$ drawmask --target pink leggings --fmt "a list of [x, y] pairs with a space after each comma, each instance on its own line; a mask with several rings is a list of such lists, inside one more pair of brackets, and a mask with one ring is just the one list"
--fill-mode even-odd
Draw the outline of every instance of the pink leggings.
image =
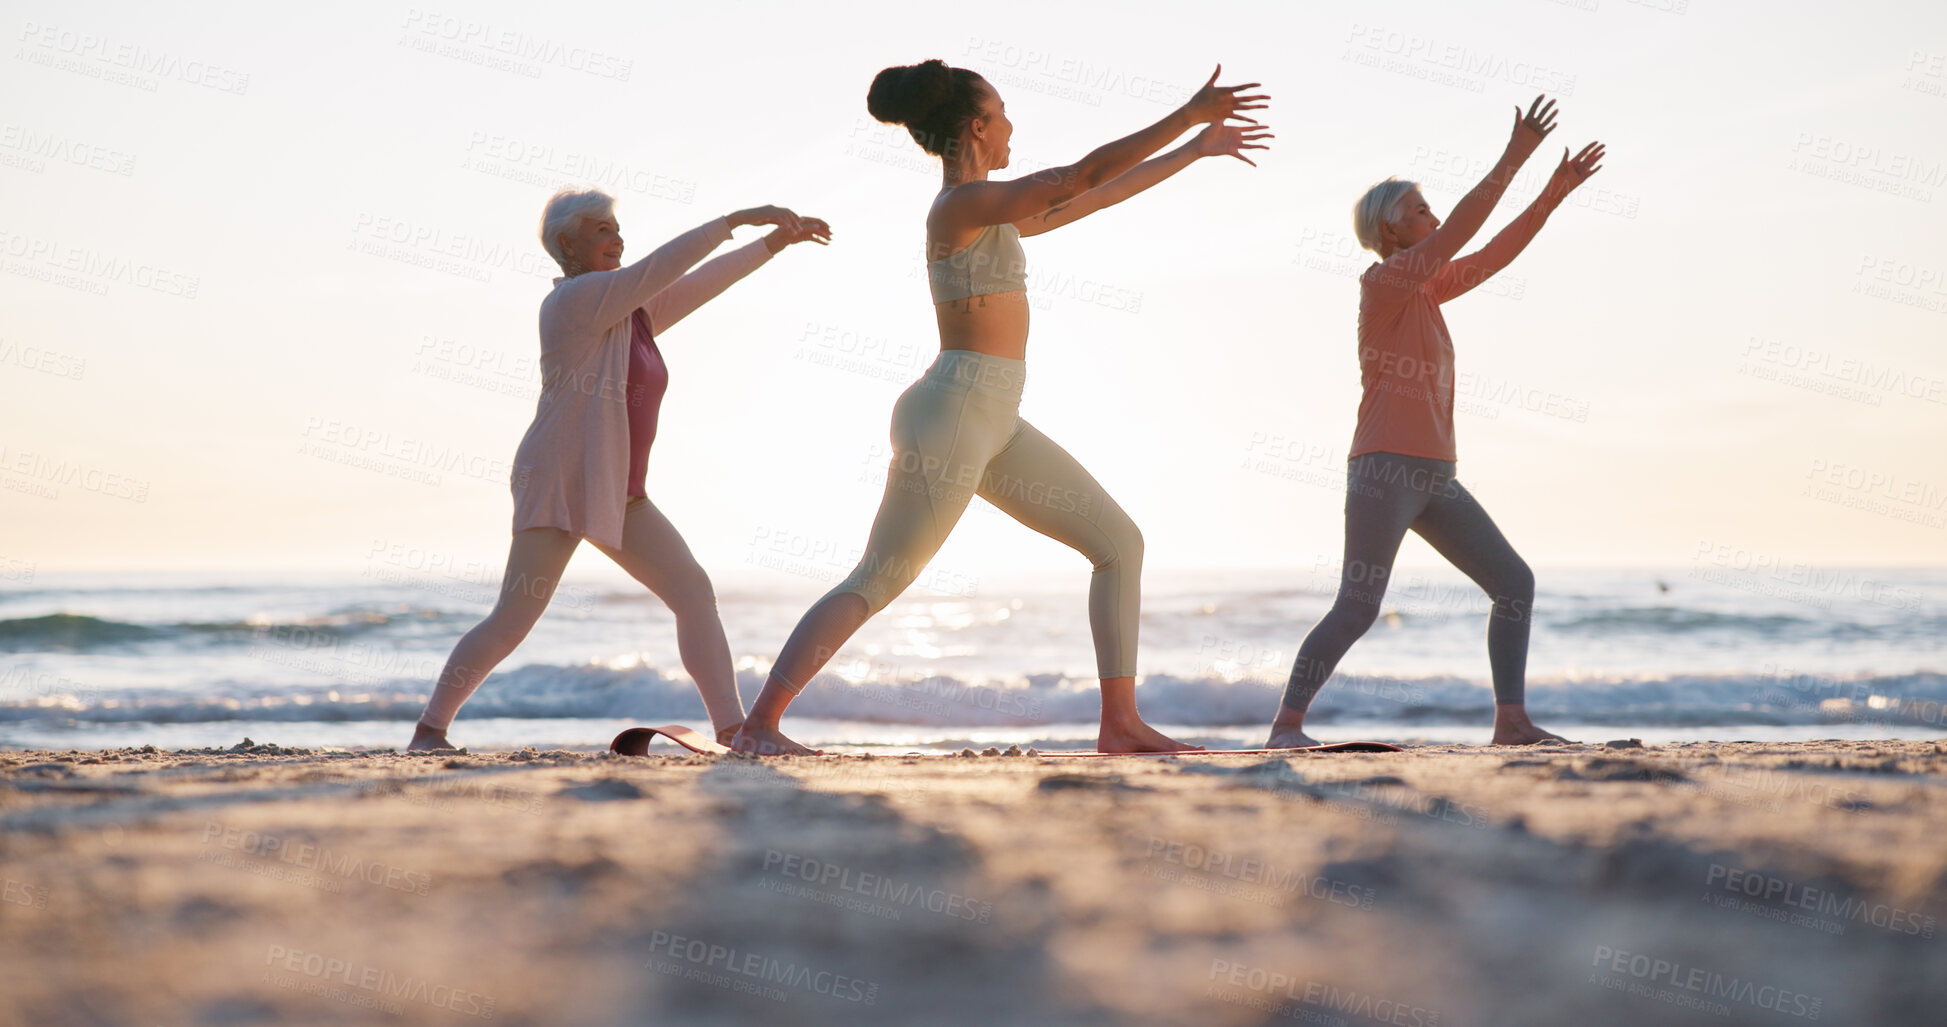
[[[627, 505], [621, 548], [595, 545], [667, 605], [675, 616], [679, 651], [684, 666], [699, 688], [714, 729], [720, 730], [743, 721], [743, 709], [711, 582], [673, 526], [648, 499], [636, 496]], [[558, 528], [533, 528], [514, 533], [499, 598], [491, 613], [458, 642], [441, 674], [420, 722], [444, 732], [479, 684], [523, 640], [544, 611], [580, 539]]]

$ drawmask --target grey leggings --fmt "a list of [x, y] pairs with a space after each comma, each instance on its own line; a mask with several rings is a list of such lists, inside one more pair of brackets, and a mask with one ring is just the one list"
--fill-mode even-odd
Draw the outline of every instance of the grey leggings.
[[1496, 704], [1517, 704], [1524, 701], [1525, 669], [1534, 591], [1534, 576], [1484, 510], [1454, 477], [1455, 463], [1388, 453], [1369, 453], [1350, 460], [1345, 508], [1346, 532], [1341, 583], [1333, 607], [1305, 639], [1296, 658], [1282, 705], [1303, 713], [1350, 647], [1368, 630], [1378, 616], [1397, 551], [1408, 529], [1413, 530], [1493, 599], [1486, 638]]
[[[937, 552], [975, 494], [1023, 524], [1082, 553], [1093, 565], [1088, 607], [1099, 675], [1106, 678], [1135, 675], [1143, 540], [1132, 520], [1073, 457], [1017, 414], [1026, 373], [1023, 361], [949, 348], [895, 402], [891, 428], [892, 456], [884, 495], [861, 560], [849, 576], [820, 601], [849, 592], [863, 597], [870, 613], [877, 613], [907, 588]], [[795, 692], [804, 686], [779, 676]]]

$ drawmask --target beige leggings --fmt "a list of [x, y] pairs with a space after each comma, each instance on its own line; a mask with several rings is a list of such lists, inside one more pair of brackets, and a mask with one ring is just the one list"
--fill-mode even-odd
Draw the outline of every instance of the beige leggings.
[[[666, 604], [675, 617], [680, 658], [702, 695], [714, 729], [740, 723], [744, 717], [728, 646], [710, 581], [675, 528], [647, 498], [635, 497], [627, 504], [621, 549], [593, 544]], [[479, 684], [523, 640], [544, 611], [580, 539], [558, 528], [533, 528], [514, 533], [499, 599], [490, 614], [458, 642], [441, 674], [420, 722], [444, 732]]]
[[[1088, 609], [1100, 677], [1126, 677], [1135, 675], [1143, 540], [1133, 521], [1073, 457], [1017, 414], [1024, 383], [1024, 361], [959, 350], [944, 350], [919, 381], [905, 391], [894, 406], [891, 430], [892, 455], [885, 492], [859, 565], [820, 602], [848, 592], [864, 598], [869, 614], [878, 612], [908, 587], [939, 549], [976, 494], [1021, 523], [1082, 553], [1093, 564]], [[808, 678], [800, 653], [834, 653], [843, 639], [799, 639], [796, 632], [780, 658], [772, 673], [796, 692]]]

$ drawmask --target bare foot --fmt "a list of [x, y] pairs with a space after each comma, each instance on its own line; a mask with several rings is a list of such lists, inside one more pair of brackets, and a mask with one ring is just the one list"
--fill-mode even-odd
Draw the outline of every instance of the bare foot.
[[1181, 743], [1167, 737], [1138, 719], [1132, 723], [1103, 723], [1098, 735], [1097, 751], [1107, 753], [1173, 752], [1203, 751], [1205, 747]]
[[429, 727], [423, 723], [416, 723], [414, 735], [406, 751], [423, 751], [452, 750], [456, 748], [447, 739], [444, 730]]
[[809, 748], [788, 738], [779, 729], [754, 725], [747, 722], [739, 728], [729, 744], [732, 749], [739, 752], [762, 756], [786, 755], [793, 756], [824, 755], [823, 751]]
[[1491, 744], [1499, 746], [1503, 745], [1512, 746], [1541, 744], [1551, 742], [1573, 744], [1567, 739], [1530, 724], [1525, 730], [1514, 730], [1504, 731], [1497, 728]]
[[1569, 743], [1568, 739], [1540, 728], [1530, 720], [1523, 706], [1508, 705], [1497, 705], [1492, 745], [1532, 745], [1550, 742]]
[[731, 746], [737, 733], [741, 730], [744, 722], [740, 720], [717, 731], [715, 736], [718, 743], [727, 747]]
[[1263, 748], [1309, 748], [1322, 744], [1304, 732], [1301, 727], [1279, 727], [1275, 724]]

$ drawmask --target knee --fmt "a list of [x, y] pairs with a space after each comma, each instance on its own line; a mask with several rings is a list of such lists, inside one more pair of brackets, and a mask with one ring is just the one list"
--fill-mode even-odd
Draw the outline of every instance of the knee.
[[700, 566], [693, 566], [668, 585], [660, 597], [676, 616], [680, 617], [693, 614], [706, 614], [714, 615], [717, 609], [717, 597], [712, 583]]
[[1518, 603], [1523, 610], [1532, 605], [1535, 592], [1535, 577], [1531, 568], [1525, 561], [1517, 557], [1510, 566], [1499, 575], [1491, 597], [1498, 603]]
[[[864, 588], [850, 587], [843, 583], [820, 599], [806, 615], [807, 620], [815, 612], [846, 628], [847, 637], [890, 604], [893, 597], [873, 589], [869, 585]], [[836, 654], [836, 649], [819, 654], [822, 662]]]
[[1327, 616], [1326, 621], [1334, 630], [1347, 636], [1347, 642], [1363, 636], [1377, 621], [1381, 606], [1378, 596], [1364, 593], [1349, 593], [1342, 591]]
[[863, 607], [861, 623], [880, 612], [908, 588], [917, 577], [917, 573], [910, 573], [896, 561], [886, 562], [875, 561], [868, 555], [849, 576], [832, 589], [819, 603], [838, 599], [842, 596], [854, 596]]
[[1110, 536], [1110, 546], [1115, 561], [1130, 570], [1139, 570], [1143, 562], [1145, 541], [1140, 529], [1131, 520], [1123, 516]]
[[497, 648], [511, 650], [519, 645], [530, 631], [538, 618], [519, 611], [498, 605], [474, 630], [473, 634]]
[[882, 609], [887, 604], [883, 601], [875, 602], [862, 593], [854, 591], [843, 591], [829, 594], [827, 598], [837, 604], [837, 608], [845, 618], [861, 624]]
[[1103, 532], [1102, 540], [1086, 552], [1097, 572], [1118, 568], [1139, 573], [1143, 561], [1145, 542], [1141, 531], [1129, 517], [1118, 509], [1109, 517], [1105, 517], [1100, 526]]

